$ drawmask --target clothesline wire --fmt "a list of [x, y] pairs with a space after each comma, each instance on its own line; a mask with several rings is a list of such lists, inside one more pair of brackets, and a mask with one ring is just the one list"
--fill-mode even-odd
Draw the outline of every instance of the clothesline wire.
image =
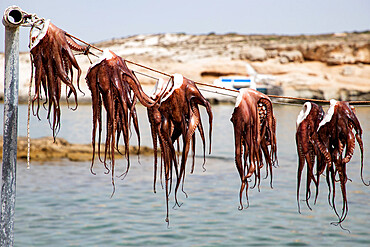
[[[330, 103], [330, 101], [328, 100], [312, 99], [296, 97], [287, 96], [271, 95], [267, 95], [268, 97], [273, 98], [278, 98], [292, 100], [307, 101], [323, 103]], [[166, 76], [171, 78], [173, 76], [172, 75], [152, 68], [132, 61], [125, 59], [123, 60], [127, 62], [152, 71]], [[215, 88], [229, 91], [239, 93], [239, 90], [229, 88], [221, 87], [215, 85], [199, 82], [195, 82], [196, 84], [204, 86], [211, 87]], [[101, 52], [103, 52], [103, 50], [87, 42], [82, 40], [75, 36], [68, 33], [66, 33], [66, 35], [81, 42], [82, 43], [91, 47]], [[370, 104], [370, 101], [348, 101], [349, 104]], [[212, 91], [208, 90], [209, 92], [235, 97], [234, 95], [230, 95], [225, 93], [223, 93], [216, 91]], [[159, 78], [152, 77], [152, 78], [157, 79]], [[145, 74], [143, 73], [139, 72], [141, 73], [139, 74]], [[208, 91], [204, 89], [203, 89], [204, 91]], [[147, 76], [150, 77], [152, 76]]]
[[157, 70], [141, 64], [125, 59], [123, 60], [127, 62], [141, 67], [152, 71], [166, 76], [171, 78], [173, 76], [170, 74], [168, 74], [164, 72]]
[[152, 76], [135, 70], [131, 70], [136, 74], [139, 74], [150, 78], [155, 80], [159, 80], [159, 78], [157, 77]]
[[[126, 59], [123, 59], [127, 62], [144, 68], [158, 73], [169, 77], [172, 77], [172, 75], [149, 67]], [[103, 52], [103, 50], [93, 45], [78, 38], [68, 33], [66, 33], [66, 35], [83, 43], [86, 45], [90, 46], [90, 47], [95, 49], [101, 52]]]
[[229, 94], [216, 91], [208, 90], [203, 88], [199, 88], [203, 91], [209, 92], [213, 93], [216, 93], [222, 95], [236, 98], [238, 96], [234, 95]]
[[272, 101], [273, 104], [289, 105], [290, 105], [302, 107], [302, 104], [294, 103], [286, 102], [276, 101]]

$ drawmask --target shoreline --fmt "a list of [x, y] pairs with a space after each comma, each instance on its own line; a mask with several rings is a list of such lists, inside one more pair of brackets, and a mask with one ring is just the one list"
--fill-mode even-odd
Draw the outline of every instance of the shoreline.
[[[40, 162], [61, 160], [62, 159], [67, 159], [70, 161], [91, 161], [92, 155], [92, 148], [91, 144], [74, 144], [69, 142], [62, 138], [57, 137], [55, 143], [53, 137], [44, 137], [40, 138], [31, 138], [30, 160]], [[17, 148], [17, 160], [27, 160], [27, 137], [22, 137], [18, 137]], [[140, 155], [148, 156], [153, 155], [154, 151], [152, 148], [145, 146], [140, 146]], [[130, 146], [130, 155], [138, 155], [139, 150], [137, 146]], [[0, 136], [0, 158], [2, 158], [3, 150], [3, 136]], [[126, 157], [116, 151], [115, 154], [115, 159], [122, 159]], [[100, 154], [104, 157], [104, 144], [101, 144]], [[96, 147], [95, 158], [96, 160], [98, 155], [97, 148]], [[120, 145], [119, 148], [120, 150], [124, 150], [124, 146]]]

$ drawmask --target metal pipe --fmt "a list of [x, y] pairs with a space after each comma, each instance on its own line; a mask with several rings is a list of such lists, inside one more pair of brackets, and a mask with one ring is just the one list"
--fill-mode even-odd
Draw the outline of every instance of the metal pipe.
[[3, 18], [3, 23], [5, 27], [5, 63], [4, 86], [4, 111], [3, 134], [3, 152], [2, 175], [1, 198], [0, 227], [0, 246], [13, 246], [14, 242], [14, 219], [16, 192], [16, 172], [17, 150], [17, 136], [18, 114], [18, 95], [19, 73], [19, 27], [23, 21], [24, 13], [21, 9], [15, 6], [11, 6], [5, 10]]

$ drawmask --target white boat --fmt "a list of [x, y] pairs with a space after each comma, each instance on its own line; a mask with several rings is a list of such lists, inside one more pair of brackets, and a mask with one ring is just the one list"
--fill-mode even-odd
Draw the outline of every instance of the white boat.
[[247, 63], [246, 66], [247, 74], [250, 76], [226, 76], [220, 77], [213, 82], [214, 86], [222, 87], [230, 89], [234, 89], [238, 90], [242, 88], [252, 88], [257, 90], [265, 94], [267, 94], [271, 82], [275, 79], [274, 77], [270, 75], [258, 74], [251, 65]]
[[223, 77], [221, 77], [215, 80], [213, 84], [216, 86], [225, 88], [230, 89], [234, 89], [238, 90], [242, 88], [250, 88], [255, 89], [263, 93], [267, 93], [267, 86], [265, 85], [260, 85], [262, 84], [256, 85], [256, 84], [254, 80], [254, 77], [231, 76]]

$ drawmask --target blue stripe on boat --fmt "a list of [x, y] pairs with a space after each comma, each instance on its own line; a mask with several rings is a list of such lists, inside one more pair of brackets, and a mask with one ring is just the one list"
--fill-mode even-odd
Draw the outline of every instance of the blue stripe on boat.
[[251, 80], [249, 79], [234, 79], [234, 82], [251, 82]]
[[234, 79], [225, 78], [221, 79], [221, 82], [246, 82], [250, 83], [251, 81], [251, 79]]
[[231, 82], [233, 80], [231, 79], [221, 79], [222, 82]]

